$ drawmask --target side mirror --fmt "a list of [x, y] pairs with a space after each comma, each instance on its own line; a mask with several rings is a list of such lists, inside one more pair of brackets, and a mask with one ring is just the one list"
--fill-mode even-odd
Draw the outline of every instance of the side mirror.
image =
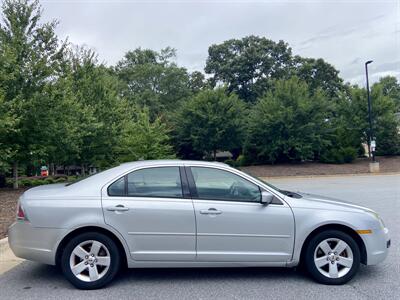
[[272, 203], [274, 195], [266, 191], [262, 191], [261, 196], [261, 203], [265, 205], [268, 205]]

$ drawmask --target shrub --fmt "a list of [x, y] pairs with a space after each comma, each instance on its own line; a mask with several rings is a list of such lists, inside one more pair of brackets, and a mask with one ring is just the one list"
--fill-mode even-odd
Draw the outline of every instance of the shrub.
[[6, 178], [6, 187], [10, 187], [9, 188], [13, 186], [14, 180], [10, 178]]
[[242, 154], [241, 155], [240, 154], [236, 160], [236, 165], [240, 167], [247, 165], [248, 165], [248, 161], [246, 157]]
[[37, 186], [42, 185], [47, 183], [43, 180], [39, 179], [30, 179], [30, 186]]
[[352, 147], [344, 147], [346, 148], [341, 148], [341, 150], [340, 152], [343, 158], [343, 161], [346, 163], [350, 163], [356, 159], [357, 155], [357, 149], [356, 149]]
[[2, 188], [6, 186], [6, 178], [4, 174], [0, 174], [0, 188]]
[[356, 149], [352, 147], [343, 147], [339, 148], [333, 148], [328, 150], [324, 153], [321, 156], [320, 160], [321, 162], [330, 163], [342, 164], [343, 163], [350, 163], [356, 159], [357, 155], [357, 149]]
[[68, 181], [67, 180], [67, 178], [65, 177], [58, 177], [60, 178], [57, 178], [53, 181], [56, 183], [60, 183]]
[[42, 184], [51, 184], [56, 182], [55, 179], [54, 179], [50, 177], [47, 178], [46, 177], [43, 181], [45, 182]]
[[232, 159], [228, 159], [223, 162], [226, 164], [227, 164], [232, 167], [236, 167], [237, 166], [237, 162], [234, 160]]
[[[66, 178], [61, 178], [55, 179], [50, 177], [44, 178], [33, 177], [31, 178], [23, 178], [19, 179], [19, 186], [24, 187], [32, 187], [41, 185], [50, 184], [57, 182], [64, 182], [68, 179]], [[7, 178], [6, 184], [8, 187], [12, 187], [14, 180], [11, 178]]]
[[28, 178], [24, 178], [19, 180], [19, 185], [22, 186], [27, 187], [32, 186], [32, 180]]

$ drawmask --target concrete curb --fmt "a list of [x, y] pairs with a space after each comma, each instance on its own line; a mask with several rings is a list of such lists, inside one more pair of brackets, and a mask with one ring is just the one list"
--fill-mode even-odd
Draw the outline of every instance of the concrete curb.
[[8, 242], [8, 238], [5, 238], [0, 240], [0, 275], [1, 275], [10, 270], [22, 262], [23, 262], [23, 259], [16, 257], [9, 246]]
[[8, 237], [1, 239], [0, 242], [0, 255], [1, 255], [6, 252], [6, 251], [10, 249], [9, 246], [8, 241]]

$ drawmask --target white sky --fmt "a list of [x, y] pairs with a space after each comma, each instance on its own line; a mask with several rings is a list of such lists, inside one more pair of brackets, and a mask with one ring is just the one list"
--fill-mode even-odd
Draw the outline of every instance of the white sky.
[[306, 57], [323, 58], [340, 70], [341, 77], [350, 82], [364, 85], [364, 61], [371, 59], [375, 61], [370, 66], [370, 75], [373, 82], [383, 75], [396, 75], [400, 80], [400, 0], [382, 1], [354, 1], [327, 0], [301, 1], [210, 1], [206, 0], [180, 1], [105, 1], [41, 0], [45, 19], [58, 19], [60, 23], [56, 31], [62, 39], [68, 38], [71, 43], [90, 46], [98, 53], [100, 59], [110, 65], [120, 60], [126, 51], [139, 47], [157, 50], [169, 46], [177, 49], [177, 63], [191, 70], [203, 70], [209, 45], [233, 38], [239, 38], [249, 35], [260, 35], [276, 41], [282, 39], [292, 47], [293, 53]]

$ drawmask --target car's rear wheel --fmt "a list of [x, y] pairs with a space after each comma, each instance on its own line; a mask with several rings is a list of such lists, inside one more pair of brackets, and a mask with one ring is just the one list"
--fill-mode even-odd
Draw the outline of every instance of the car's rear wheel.
[[79, 235], [71, 239], [67, 244], [61, 256], [61, 267], [64, 274], [69, 281], [76, 287], [80, 289], [97, 289], [102, 287], [109, 283], [114, 278], [118, 271], [120, 266], [120, 258], [118, 248], [113, 240], [103, 234], [95, 232], [87, 232]]
[[315, 235], [310, 241], [306, 249], [305, 258], [306, 267], [310, 275], [317, 281], [324, 284], [343, 284], [352, 279], [359, 269], [360, 261], [360, 253], [358, 245], [351, 236], [341, 231], [333, 230], [328, 230]]

